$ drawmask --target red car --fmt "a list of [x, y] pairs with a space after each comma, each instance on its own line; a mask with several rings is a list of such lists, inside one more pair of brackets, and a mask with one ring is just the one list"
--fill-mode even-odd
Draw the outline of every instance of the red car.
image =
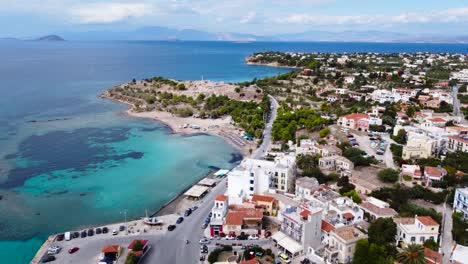
[[72, 254], [78, 251], [79, 249], [79, 247], [74, 247], [68, 250], [69, 254]]

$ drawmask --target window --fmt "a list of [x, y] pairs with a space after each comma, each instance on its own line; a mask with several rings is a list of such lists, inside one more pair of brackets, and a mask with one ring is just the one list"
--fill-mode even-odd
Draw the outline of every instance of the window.
[[253, 191], [255, 189], [252, 187], [250, 187], [250, 191]]
[[254, 180], [250, 180], [250, 184], [254, 184]]
[[416, 239], [413, 235], [411, 238], [411, 242], [415, 242], [416, 240]]
[[424, 244], [425, 238], [426, 237], [420, 237], [420, 242], [423, 242]]

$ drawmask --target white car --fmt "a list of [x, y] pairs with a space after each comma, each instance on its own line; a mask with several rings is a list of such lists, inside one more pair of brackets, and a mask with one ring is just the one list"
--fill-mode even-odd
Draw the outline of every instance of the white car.
[[119, 232], [115, 229], [113, 230], [112, 231], [112, 235], [117, 235], [118, 233]]
[[229, 240], [235, 240], [236, 238], [236, 236], [234, 235], [230, 235], [226, 236], [226, 239]]
[[251, 240], [258, 240], [259, 238], [260, 237], [256, 234], [252, 234], [254, 235], [249, 235], [248, 239]]
[[61, 250], [63, 248], [57, 245], [54, 246], [52, 246], [48, 249], [47, 253], [48, 251], [48, 254], [58, 254]]
[[211, 241], [205, 238], [203, 238], [199, 240], [199, 243], [202, 244], [209, 244], [210, 242]]

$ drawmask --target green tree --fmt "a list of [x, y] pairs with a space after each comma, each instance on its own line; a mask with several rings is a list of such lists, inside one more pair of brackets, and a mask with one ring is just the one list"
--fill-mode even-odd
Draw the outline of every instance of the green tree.
[[325, 128], [321, 130], [320, 129], [319, 135], [322, 139], [323, 138], [327, 136], [330, 132], [330, 130], [327, 126], [327, 128]]
[[184, 83], [180, 83], [177, 85], [177, 89], [180, 90], [186, 90], [186, 87]]
[[125, 260], [125, 264], [136, 264], [138, 263], [139, 257], [132, 253], [128, 254]]
[[395, 170], [388, 168], [380, 171], [379, 171], [377, 175], [380, 180], [384, 182], [388, 182], [393, 183], [397, 182], [399, 178], [399, 172]]
[[395, 222], [390, 218], [380, 218], [375, 221], [371, 223], [368, 230], [369, 242], [379, 245], [383, 246], [389, 244], [393, 244], [395, 241], [395, 237], [397, 232], [397, 228]]
[[413, 244], [409, 244], [402, 252], [398, 253], [396, 259], [403, 264], [425, 264], [426, 262], [424, 254], [424, 247], [420, 245]]
[[132, 250], [135, 251], [141, 251], [143, 248], [143, 246], [140, 240], [136, 240], [133, 245]]
[[428, 248], [435, 251], [438, 251], [439, 247], [438, 243], [433, 240], [434, 239], [428, 239], [427, 241], [426, 239], [423, 245], [426, 248]]
[[397, 135], [392, 137], [392, 139], [396, 141], [397, 143], [402, 144], [403, 144], [403, 145], [407, 143], [407, 133], [404, 129], [400, 129], [397, 134]]
[[373, 243], [369, 243], [369, 240], [362, 239], [357, 241], [357, 242], [352, 263], [355, 264], [392, 264], [393, 262], [391, 258], [390, 258], [385, 250], [385, 247]]

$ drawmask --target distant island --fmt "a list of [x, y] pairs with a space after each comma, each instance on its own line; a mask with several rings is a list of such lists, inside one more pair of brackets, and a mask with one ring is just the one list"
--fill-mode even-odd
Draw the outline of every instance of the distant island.
[[61, 37], [57, 35], [45, 35], [47, 36], [43, 36], [39, 38], [35, 39], [35, 41], [64, 41], [66, 40]]

